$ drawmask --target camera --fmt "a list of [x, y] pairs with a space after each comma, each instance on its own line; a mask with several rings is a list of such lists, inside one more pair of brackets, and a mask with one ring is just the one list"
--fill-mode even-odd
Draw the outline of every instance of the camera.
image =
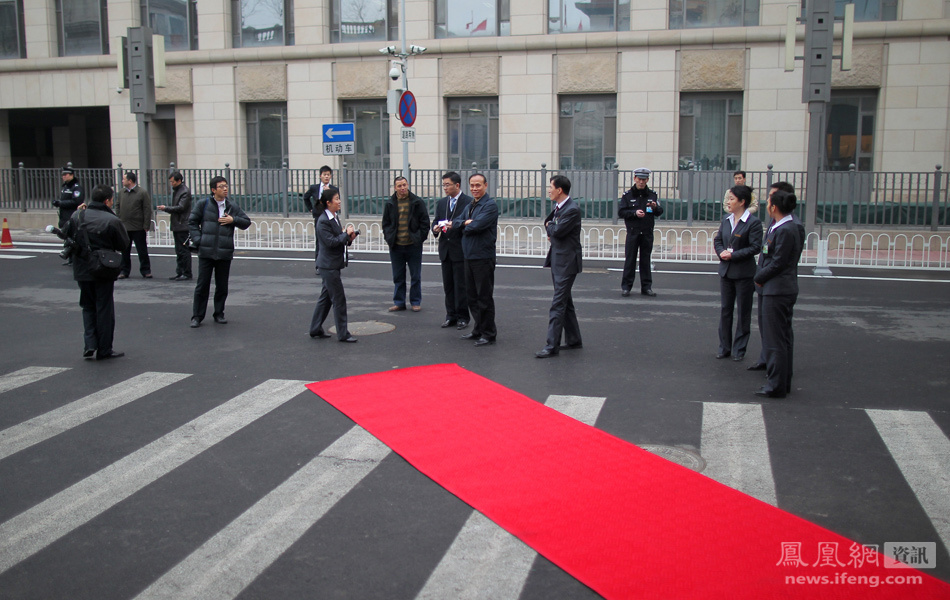
[[74, 255], [80, 255], [80, 246], [73, 238], [69, 237], [60, 229], [54, 226], [50, 225], [45, 228], [48, 233], [53, 233], [65, 242], [63, 249], [59, 254], [60, 258], [67, 260]]
[[397, 81], [401, 74], [401, 70], [399, 61], [392, 61], [392, 65], [389, 72], [389, 76], [392, 80]]

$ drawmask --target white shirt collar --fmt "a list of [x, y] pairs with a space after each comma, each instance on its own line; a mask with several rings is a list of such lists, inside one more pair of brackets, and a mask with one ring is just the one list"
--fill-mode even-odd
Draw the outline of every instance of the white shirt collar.
[[770, 232], [787, 222], [792, 221], [793, 219], [792, 215], [786, 215], [781, 219], [773, 224], [769, 230]]
[[570, 200], [570, 196], [567, 196], [565, 199], [558, 203], [557, 202], [556, 208], [559, 209], [569, 200]]
[[325, 212], [329, 219], [333, 220], [337, 217], [336, 216], [333, 212], [328, 209], [325, 209]]
[[[751, 213], [747, 208], [739, 219], [741, 222], [746, 222], [751, 215]], [[730, 223], [734, 230], [736, 225], [735, 217], [735, 213], [730, 213], [729, 217]]]

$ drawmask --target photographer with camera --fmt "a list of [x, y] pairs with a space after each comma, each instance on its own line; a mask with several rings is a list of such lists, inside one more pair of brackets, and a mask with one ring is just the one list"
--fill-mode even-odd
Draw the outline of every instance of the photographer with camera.
[[100, 264], [100, 252], [121, 253], [129, 244], [129, 237], [121, 221], [112, 210], [114, 193], [111, 187], [99, 184], [93, 191], [85, 210], [76, 211], [64, 226], [61, 235], [72, 250], [74, 279], [78, 282], [84, 327], [84, 358], [102, 360], [120, 357], [125, 353], [113, 351], [115, 316], [113, 294], [120, 256], [114, 255], [115, 268], [103, 268]]
[[[53, 206], [58, 209], [59, 217], [58, 227], [63, 228], [77, 209], [84, 201], [84, 191], [75, 175], [74, 169], [69, 166], [63, 167], [61, 175], [63, 183], [61, 191], [61, 196], [57, 199], [52, 201]], [[72, 265], [72, 259], [64, 246], [63, 256], [66, 261], [63, 265]]]
[[323, 284], [321, 292], [311, 320], [309, 335], [313, 338], [327, 338], [331, 337], [323, 328], [323, 324], [327, 317], [332, 306], [333, 309], [338, 341], [352, 343], [359, 341], [348, 331], [345, 294], [340, 271], [348, 265], [347, 247], [352, 244], [359, 232], [350, 224], [343, 228], [337, 215], [341, 209], [340, 192], [334, 188], [323, 190], [319, 200], [321, 211], [317, 220], [317, 234], [320, 251], [317, 259]]

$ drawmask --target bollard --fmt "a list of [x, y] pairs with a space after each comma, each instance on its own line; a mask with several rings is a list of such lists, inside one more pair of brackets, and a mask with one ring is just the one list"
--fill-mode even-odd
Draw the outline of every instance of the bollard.
[[822, 277], [831, 277], [833, 275], [829, 267], [828, 258], [828, 251], [829, 243], [827, 239], [819, 239], [818, 244], [818, 252], [817, 263], [813, 271], [814, 275]]

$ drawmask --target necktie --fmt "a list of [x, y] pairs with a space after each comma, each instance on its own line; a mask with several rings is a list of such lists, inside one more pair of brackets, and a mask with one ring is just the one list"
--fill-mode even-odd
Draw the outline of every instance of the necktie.
[[449, 215], [451, 216], [454, 212], [454, 209], [456, 205], [456, 199], [452, 198], [450, 201]]

